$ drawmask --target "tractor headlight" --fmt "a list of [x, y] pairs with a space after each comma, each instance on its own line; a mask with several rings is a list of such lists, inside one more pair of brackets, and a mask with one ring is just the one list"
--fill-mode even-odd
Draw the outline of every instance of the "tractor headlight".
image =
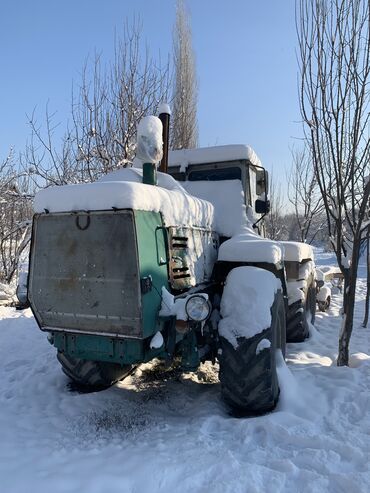
[[185, 311], [189, 319], [194, 321], [201, 322], [205, 320], [209, 317], [211, 310], [210, 304], [206, 298], [200, 295], [196, 295], [189, 297], [185, 305]]

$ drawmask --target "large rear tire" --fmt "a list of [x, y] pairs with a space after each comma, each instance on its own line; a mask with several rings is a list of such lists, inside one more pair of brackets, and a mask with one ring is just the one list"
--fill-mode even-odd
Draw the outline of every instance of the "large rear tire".
[[[260, 333], [250, 338], [238, 338], [238, 345], [236, 349], [225, 337], [220, 337], [221, 353], [219, 357], [221, 390], [223, 398], [230, 407], [234, 415], [238, 416], [257, 415], [265, 413], [274, 409], [278, 400], [279, 388], [276, 367], [276, 350], [280, 348], [285, 356], [285, 307], [282, 293], [278, 290], [271, 308], [271, 326]], [[269, 344], [264, 341], [268, 340]]]
[[286, 328], [287, 342], [302, 342], [309, 337], [309, 323], [314, 324], [315, 320], [316, 302], [316, 290], [313, 278], [309, 285], [303, 290], [303, 299], [295, 302], [288, 306]]
[[132, 371], [133, 367], [130, 365], [126, 365], [122, 366], [116, 363], [111, 363], [85, 360], [73, 357], [58, 350], [57, 357], [62, 367], [63, 372], [76, 384], [79, 386], [93, 390], [101, 390], [109, 387], [118, 381], [123, 379]]

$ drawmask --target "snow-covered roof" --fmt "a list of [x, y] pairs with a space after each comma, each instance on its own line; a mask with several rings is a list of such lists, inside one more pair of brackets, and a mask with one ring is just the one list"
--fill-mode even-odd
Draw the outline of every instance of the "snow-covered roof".
[[186, 149], [171, 151], [169, 153], [168, 164], [170, 167], [179, 166], [183, 169], [192, 164], [200, 164], [241, 160], [247, 160], [257, 166], [262, 166], [261, 162], [254, 150], [250, 146], [242, 144], [237, 144], [233, 145], [228, 145], [191, 149]]
[[282, 241], [279, 243], [283, 246], [284, 254], [284, 261], [291, 261], [300, 262], [308, 259], [314, 260], [314, 255], [312, 247], [308, 244], [299, 242], [286, 241]]
[[82, 210], [109, 210], [113, 208], [161, 212], [166, 226], [199, 226], [213, 229], [214, 219], [214, 208], [212, 204], [204, 200], [191, 196], [169, 175], [158, 173], [159, 186], [148, 185], [141, 183], [143, 173], [139, 170], [125, 168], [107, 175], [96, 183], [70, 185], [46, 188], [40, 191], [35, 197], [34, 208], [35, 212], [42, 212], [46, 209], [50, 212], [64, 212]]

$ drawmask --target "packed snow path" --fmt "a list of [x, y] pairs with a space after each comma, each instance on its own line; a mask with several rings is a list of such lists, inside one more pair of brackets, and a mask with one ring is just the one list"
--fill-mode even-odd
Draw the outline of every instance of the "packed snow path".
[[[318, 492], [368, 493], [370, 489], [370, 366], [369, 329], [360, 328], [365, 294], [365, 281], [360, 279], [357, 297], [357, 313], [351, 347], [351, 368], [338, 368], [335, 363], [338, 339], [340, 295], [335, 295], [329, 314], [317, 313], [317, 323], [310, 340], [302, 344], [288, 344], [287, 365], [280, 366], [281, 399], [276, 411], [266, 416], [247, 419], [231, 418], [221, 401], [216, 369], [204, 364], [196, 374], [184, 376], [177, 370], [167, 370], [161, 366], [143, 365], [132, 377], [110, 389], [99, 393], [80, 394], [70, 387], [55, 358], [55, 349], [49, 345], [44, 334], [39, 331], [30, 311], [18, 312], [10, 308], [0, 307], [0, 356], [1, 360], [0, 400], [0, 490], [5, 493], [28, 492], [46, 493], [187, 492], [237, 493]], [[321, 258], [321, 264], [330, 263], [331, 259]]]

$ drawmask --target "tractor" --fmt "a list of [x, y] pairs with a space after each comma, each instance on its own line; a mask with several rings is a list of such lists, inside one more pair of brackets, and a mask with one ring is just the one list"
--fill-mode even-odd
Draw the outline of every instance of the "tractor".
[[90, 184], [67, 185], [40, 190], [35, 199], [28, 282], [28, 300], [40, 329], [46, 332], [64, 372], [75, 384], [92, 389], [104, 389], [127, 376], [137, 365], [158, 358], [170, 364], [180, 358], [183, 371], [194, 371], [205, 361], [218, 362], [222, 397], [235, 415], [255, 415], [271, 411], [278, 401], [279, 389], [277, 370], [279, 350], [284, 357], [286, 341], [298, 342], [306, 339], [315, 311], [315, 276], [312, 248], [300, 243], [279, 243], [265, 238], [264, 216], [268, 213], [268, 174], [251, 148], [242, 144], [168, 152], [169, 113], [165, 106], [159, 117], [144, 117], [138, 128], [137, 156], [133, 167], [119, 169]]

